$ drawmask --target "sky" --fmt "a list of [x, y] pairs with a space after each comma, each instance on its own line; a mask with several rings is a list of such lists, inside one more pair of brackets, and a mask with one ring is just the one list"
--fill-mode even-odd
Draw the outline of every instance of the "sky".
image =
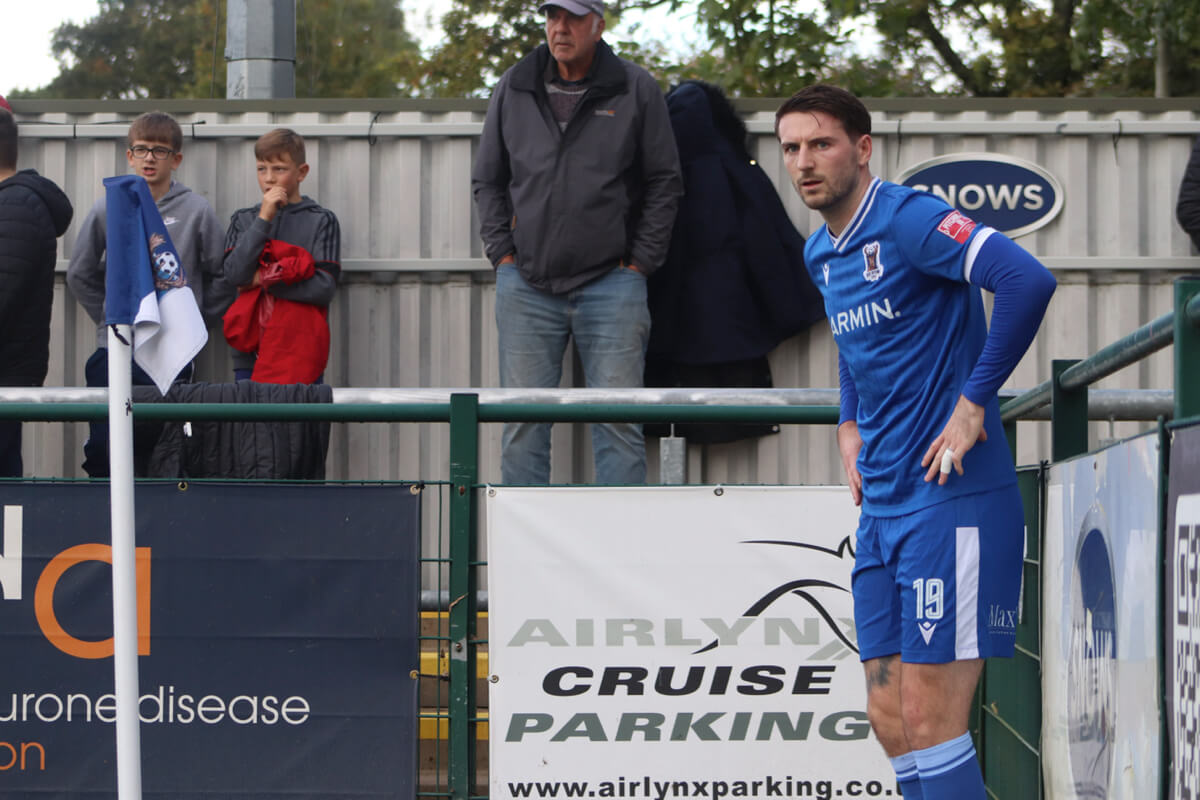
[[0, 50], [0, 94], [6, 94], [15, 88], [37, 88], [51, 81], [58, 73], [58, 66], [49, 48], [53, 32], [62, 22], [82, 22], [97, 14], [98, 0], [0, 0], [0, 6], [4, 11], [4, 43]]

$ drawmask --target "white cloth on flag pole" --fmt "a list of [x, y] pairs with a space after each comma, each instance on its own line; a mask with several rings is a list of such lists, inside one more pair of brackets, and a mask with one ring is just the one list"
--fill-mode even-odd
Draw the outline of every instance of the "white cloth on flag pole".
[[130, 175], [104, 179], [107, 208], [106, 325], [131, 324], [133, 331], [133, 358], [155, 383], [164, 395], [178, 374], [195, 357], [207, 341], [207, 330], [194, 296], [187, 284], [186, 267], [180, 260], [145, 180], [138, 176]]

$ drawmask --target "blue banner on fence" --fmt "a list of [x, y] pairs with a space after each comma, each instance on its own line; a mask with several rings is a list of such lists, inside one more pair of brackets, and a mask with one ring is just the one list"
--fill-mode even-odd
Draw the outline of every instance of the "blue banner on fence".
[[[139, 658], [143, 788], [145, 797], [299, 798], [412, 797], [415, 791], [417, 712], [416, 664], [419, 617], [419, 498], [406, 487], [166, 484], [137, 486]], [[0, 795], [8, 800], [48, 796], [115, 797], [115, 743], [108, 485], [0, 485], [4, 514], [0, 556]]]

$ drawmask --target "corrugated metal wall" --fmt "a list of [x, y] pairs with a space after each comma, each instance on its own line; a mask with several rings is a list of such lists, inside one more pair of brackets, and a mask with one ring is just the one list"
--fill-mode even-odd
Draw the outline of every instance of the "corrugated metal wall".
[[[306, 136], [311, 172], [303, 191], [337, 213], [343, 232], [343, 281], [331, 312], [333, 351], [326, 379], [336, 387], [485, 387], [497, 385], [493, 278], [478, 241], [468, 176], [485, 105], [477, 101], [296, 101], [250, 102], [159, 103], [183, 123], [187, 141], [177, 178], [208, 198], [222, 222], [236, 209], [258, 201], [251, 144], [269, 127], [292, 126]], [[1173, 213], [1177, 188], [1200, 117], [1182, 102], [984, 101], [886, 101], [870, 102], [876, 118], [874, 171], [886, 179], [935, 154], [984, 151], [1018, 156], [1051, 171], [1065, 187], [1066, 204], [1056, 221], [1019, 241], [1053, 269], [1060, 284], [1043, 329], [1008, 386], [1026, 389], [1048, 378], [1051, 358], [1084, 357], [1172, 308], [1171, 279], [1200, 266]], [[126, 123], [147, 104], [27, 101], [16, 106], [22, 132], [20, 167], [33, 167], [61, 184], [76, 205], [76, 219], [61, 244], [60, 271], [65, 269], [80, 224], [106, 176], [124, 173]], [[793, 427], [755, 441], [689, 448], [689, 479], [694, 482], [825, 483], [843, 480], [830, 428]], [[331, 479], [445, 478], [448, 464], [447, 430], [443, 425], [336, 425], [328, 465]], [[82, 386], [82, 365], [94, 346], [94, 327], [60, 280], [56, 295], [49, 386]], [[776, 386], [835, 387], [835, 353], [827, 326], [820, 325], [778, 347], [770, 358]], [[38, 476], [78, 476], [86, 425], [38, 424], [26, 425], [26, 472]], [[820, 222], [791, 192], [773, 135], [773, 102], [743, 105], [756, 142], [758, 160], [779, 188], [797, 226], [807, 236]], [[584, 482], [592, 476], [587, 437], [581, 426], [558, 425], [554, 435], [553, 482]], [[1101, 388], [1171, 388], [1172, 365], [1169, 350], [1102, 382]], [[232, 375], [219, 331], [199, 360], [198, 379], [227, 380]], [[1021, 423], [1019, 454], [1024, 463], [1049, 456], [1044, 423]], [[489, 426], [481, 441], [482, 480], [498, 480], [499, 426]], [[1134, 423], [1093, 423], [1093, 442], [1138, 431]], [[563, 385], [581, 385], [580, 371], [569, 357]], [[656, 475], [657, 448], [651, 444], [651, 476]]]

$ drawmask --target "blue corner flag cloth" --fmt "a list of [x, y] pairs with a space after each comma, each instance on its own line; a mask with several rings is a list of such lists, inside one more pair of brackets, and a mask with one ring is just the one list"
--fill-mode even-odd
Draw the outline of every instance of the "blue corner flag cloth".
[[187, 283], [186, 272], [144, 179], [134, 175], [104, 178], [107, 212], [106, 325], [127, 324], [133, 327], [132, 349], [134, 360], [153, 380], [161, 393], [165, 394], [176, 376], [196, 355], [207, 341], [206, 327], [193, 294]]

